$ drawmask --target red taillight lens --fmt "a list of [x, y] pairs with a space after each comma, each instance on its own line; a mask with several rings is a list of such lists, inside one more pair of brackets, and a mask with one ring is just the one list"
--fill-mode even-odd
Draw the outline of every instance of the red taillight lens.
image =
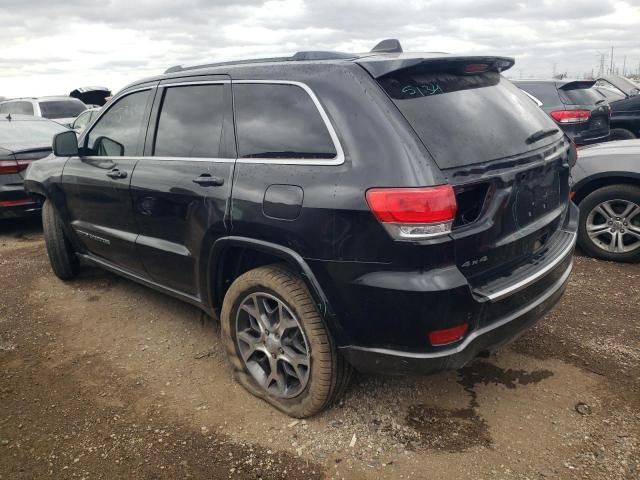
[[455, 342], [461, 339], [466, 333], [468, 329], [468, 324], [465, 323], [457, 326], [445, 329], [433, 331], [429, 333], [429, 340], [432, 345], [435, 346], [443, 345]]
[[440, 186], [423, 188], [375, 188], [367, 191], [366, 198], [370, 208], [379, 221], [409, 224], [418, 224], [439, 223], [451, 221], [455, 218], [457, 205], [454, 190], [449, 184]]
[[454, 190], [449, 184], [433, 187], [409, 188], [376, 188], [366, 191], [366, 200], [372, 212], [394, 239], [408, 241], [425, 239], [450, 233], [456, 213], [457, 205]]
[[563, 110], [559, 111], [555, 111], [551, 112], [552, 118], [557, 122], [563, 124], [579, 123], [583, 123], [588, 121], [591, 115], [591, 111], [587, 110]]
[[26, 169], [31, 162], [27, 160], [0, 160], [0, 174], [15, 174], [20, 172]]

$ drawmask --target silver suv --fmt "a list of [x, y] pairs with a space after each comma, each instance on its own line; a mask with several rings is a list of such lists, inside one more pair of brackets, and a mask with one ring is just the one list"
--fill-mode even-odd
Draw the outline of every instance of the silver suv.
[[17, 98], [0, 102], [0, 114], [15, 114], [30, 115], [47, 118], [55, 121], [68, 127], [78, 115], [88, 108], [82, 101], [71, 97], [61, 96], [50, 96], [44, 97]]

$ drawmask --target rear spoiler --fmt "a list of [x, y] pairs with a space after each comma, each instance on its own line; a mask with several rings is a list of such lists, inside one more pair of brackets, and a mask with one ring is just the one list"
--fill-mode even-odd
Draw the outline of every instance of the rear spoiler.
[[594, 80], [578, 80], [576, 81], [571, 81], [557, 87], [558, 89], [566, 91], [580, 89], [587, 89], [591, 88], [595, 85], [596, 81]]
[[429, 53], [428, 56], [421, 57], [415, 54], [396, 54], [363, 56], [354, 61], [361, 66], [376, 79], [393, 72], [421, 66], [427, 67], [436, 71], [448, 71], [461, 64], [478, 65], [483, 64], [487, 65], [486, 71], [495, 71], [500, 72], [510, 69], [515, 63], [515, 59], [508, 57], [486, 56], [458, 56], [442, 53]]

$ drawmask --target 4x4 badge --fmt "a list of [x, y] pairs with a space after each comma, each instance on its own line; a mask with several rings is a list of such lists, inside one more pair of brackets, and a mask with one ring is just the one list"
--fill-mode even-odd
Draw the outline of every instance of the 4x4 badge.
[[488, 261], [488, 256], [484, 256], [477, 259], [468, 260], [461, 265], [461, 267], [466, 268], [477, 265], [484, 262]]

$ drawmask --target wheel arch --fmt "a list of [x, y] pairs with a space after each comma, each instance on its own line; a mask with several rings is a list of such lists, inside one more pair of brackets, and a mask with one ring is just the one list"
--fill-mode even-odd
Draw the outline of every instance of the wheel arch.
[[208, 255], [202, 255], [200, 269], [200, 284], [203, 301], [213, 310], [219, 312], [221, 308], [227, 290], [233, 281], [242, 274], [254, 268], [275, 263], [285, 263], [303, 279], [313, 298], [319, 312], [332, 332], [336, 335], [338, 327], [334, 312], [324, 291], [313, 272], [305, 260], [296, 252], [288, 247], [261, 240], [237, 236], [230, 236], [217, 239], [211, 247]]
[[619, 185], [626, 184], [640, 187], [640, 173], [628, 172], [617, 172], [613, 173], [605, 173], [591, 176], [583, 180], [574, 186], [573, 190], [575, 193], [572, 200], [578, 205], [590, 194], [600, 188], [612, 185]]

